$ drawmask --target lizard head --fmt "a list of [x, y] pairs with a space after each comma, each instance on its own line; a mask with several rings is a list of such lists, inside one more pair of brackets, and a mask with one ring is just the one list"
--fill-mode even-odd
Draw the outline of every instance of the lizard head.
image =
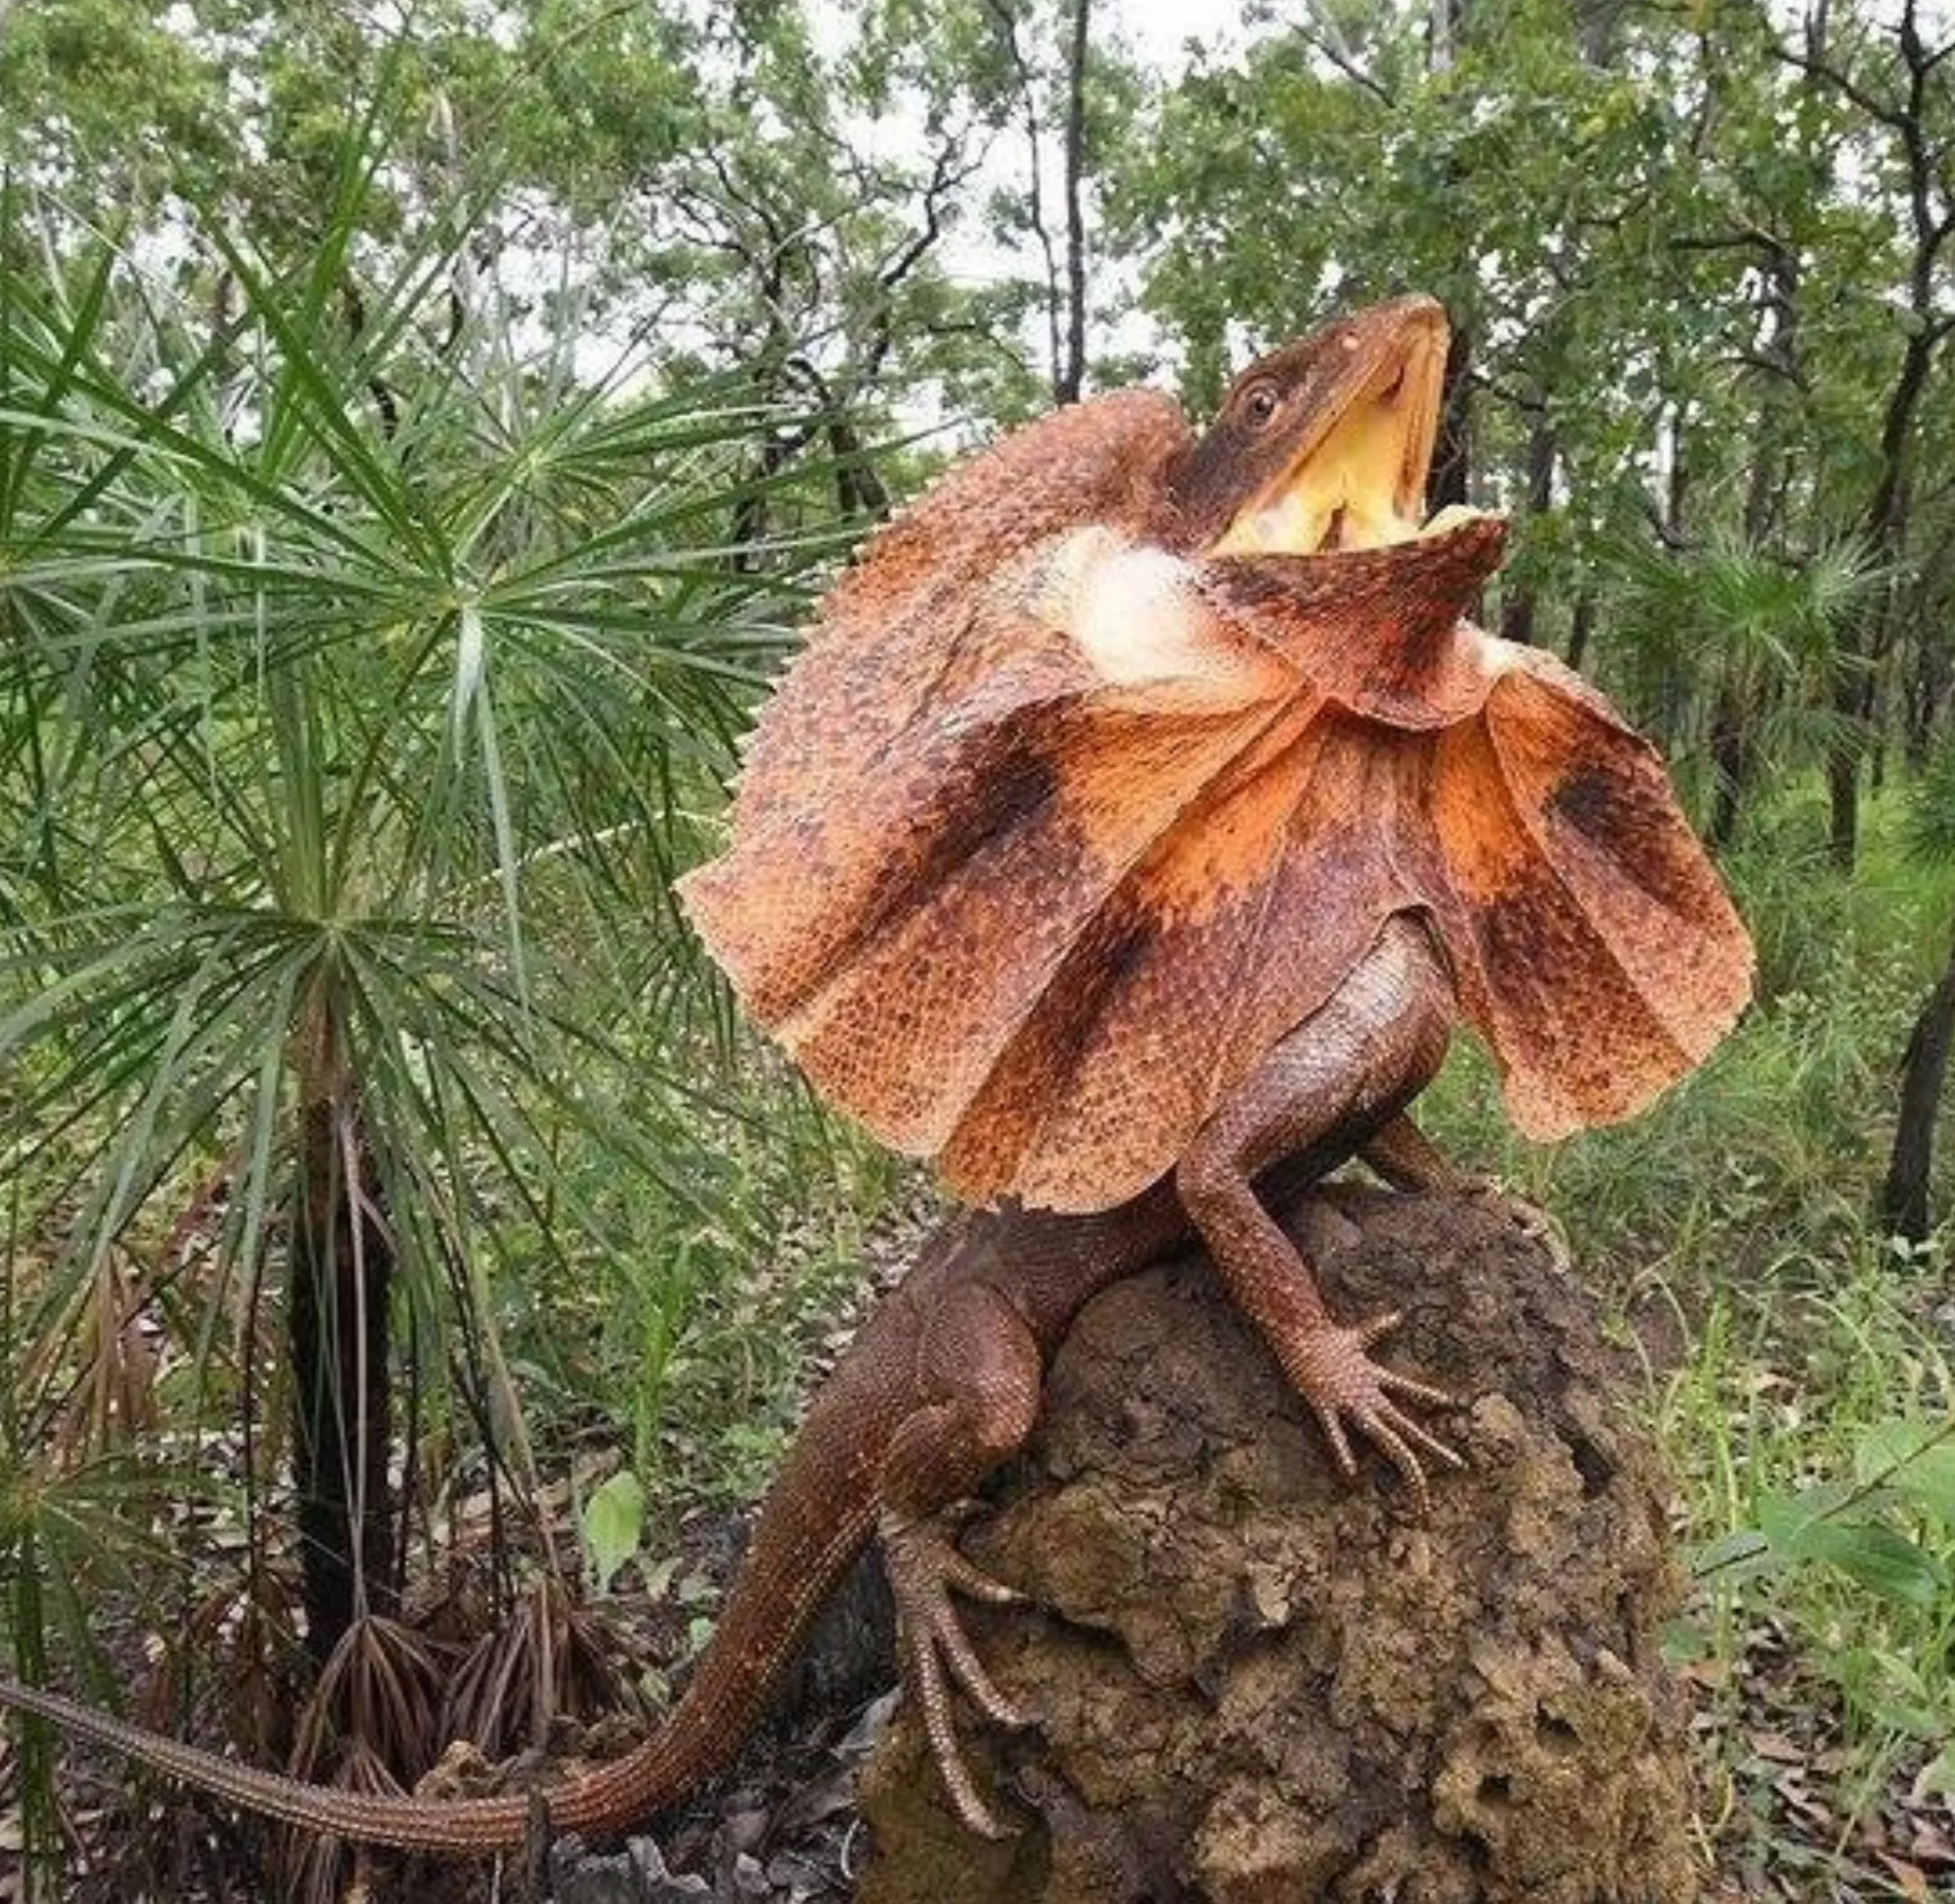
[[1186, 549], [1196, 555], [1316, 557], [1449, 536], [1467, 522], [1478, 522], [1486, 532], [1467, 538], [1497, 555], [1499, 536], [1482, 514], [1456, 505], [1424, 522], [1424, 491], [1438, 427], [1449, 332], [1442, 306], [1429, 297], [1415, 295], [1370, 308], [1281, 348], [1252, 365], [1233, 383], [1215, 421], [1168, 478]]

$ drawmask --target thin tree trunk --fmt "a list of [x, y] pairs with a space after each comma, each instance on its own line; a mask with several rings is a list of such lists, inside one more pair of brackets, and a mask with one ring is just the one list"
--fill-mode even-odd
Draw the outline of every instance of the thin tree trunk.
[[[1829, 751], [1827, 766], [1830, 810], [1829, 843], [1831, 861], [1841, 871], [1851, 871], [1856, 859], [1860, 814], [1859, 764], [1875, 707], [1875, 666], [1886, 647], [1887, 604], [1884, 599], [1844, 632], [1836, 669], [1834, 706], [1845, 731]], [[1906, 532], [1906, 465], [1916, 411], [1927, 385], [1940, 330], [1926, 327], [1911, 333], [1882, 421], [1880, 474], [1863, 522], [1862, 539], [1869, 554], [1877, 564], [1892, 564], [1900, 555]]]
[[1014, 73], [1023, 109], [1028, 154], [1026, 212], [1029, 227], [1040, 247], [1044, 264], [1043, 307], [1047, 336], [1047, 365], [1055, 405], [1064, 400], [1060, 393], [1065, 381], [1065, 355], [1062, 320], [1062, 295], [1057, 254], [1045, 213], [1043, 192], [1043, 154], [1039, 102], [1033, 76], [1017, 37], [1017, 20], [1005, 0], [988, 0], [989, 9]]
[[1930, 1194], [1934, 1127], [1955, 1035], [1955, 943], [1951, 943], [1948, 962], [1916, 1020], [1903, 1057], [1899, 1109], [1890, 1161], [1879, 1206], [1883, 1229], [1917, 1243], [1924, 1240], [1931, 1227]]
[[839, 507], [844, 516], [861, 516], [876, 522], [887, 519], [892, 506], [892, 498], [871, 460], [853, 422], [845, 415], [837, 415], [827, 425], [829, 447], [835, 460], [835, 481]]
[[[1453, 327], [1443, 377], [1440, 422], [1428, 480], [1428, 501], [1433, 509], [1469, 503], [1474, 451], [1472, 369], [1475, 344], [1467, 310], [1462, 308], [1448, 309]], [[1428, 70], [1436, 76], [1452, 70], [1464, 33], [1469, 0], [1430, 0], [1428, 11]], [[1448, 302], [1464, 305], [1478, 278], [1471, 241], [1465, 234], [1446, 283], [1456, 293]], [[1449, 186], [1459, 183], [1464, 163], [1455, 156], [1444, 166], [1445, 182]]]
[[393, 1262], [392, 1241], [380, 1212], [377, 1178], [330, 1010], [323, 1009], [302, 1070], [297, 1179], [290, 1210], [289, 1353], [293, 1380], [294, 1474], [308, 1650], [322, 1663], [354, 1619], [395, 1608], [397, 1588], [389, 1466], [391, 1423], [389, 1306]]
[[1673, 414], [1672, 428], [1672, 452], [1666, 490], [1664, 526], [1670, 541], [1680, 545], [1688, 541], [1686, 520], [1693, 471], [1686, 453], [1686, 408], [1680, 405]]
[[[1527, 449], [1528, 488], [1524, 519], [1545, 515], [1553, 505], [1553, 481], [1559, 448], [1553, 422], [1544, 402], [1530, 418]], [[1537, 593], [1532, 581], [1524, 581], [1507, 590], [1503, 599], [1500, 634], [1507, 640], [1530, 646], [1534, 641]]]
[[[1930, 55], [1918, 37], [1911, 0], [1903, 15], [1899, 41], [1911, 79], [1905, 117], [1896, 122], [1907, 156], [1916, 245], [1909, 276], [1911, 316], [1901, 367], [1883, 413], [1879, 476], [1863, 520], [1862, 537], [1869, 554], [1878, 564], [1891, 567], [1902, 554], [1908, 523], [1909, 455], [1919, 405], [1928, 385], [1937, 347], [1955, 325], [1937, 312], [1934, 290], [1940, 253], [1955, 227], [1955, 207], [1949, 206], [1945, 185], [1940, 212], [1931, 209], [1938, 159], [1923, 128], [1927, 75], [1940, 54]], [[1828, 784], [1832, 801], [1831, 847], [1834, 865], [1849, 871], [1855, 861], [1858, 836], [1858, 755], [1875, 707], [1875, 664], [1883, 657], [1890, 635], [1890, 602], [1884, 595], [1862, 623], [1846, 631], [1835, 677], [1834, 707], [1847, 729], [1828, 757]]]
[[1591, 591], [1584, 590], [1578, 597], [1573, 609], [1566, 658], [1569, 668], [1578, 669], [1582, 665], [1592, 638], [1595, 618], [1595, 600]]
[[1078, 401], [1082, 391], [1086, 360], [1087, 318], [1085, 227], [1081, 193], [1085, 159], [1086, 105], [1085, 76], [1090, 37], [1090, 0], [1074, 0], [1071, 22], [1068, 99], [1065, 147], [1065, 182], [1066, 215], [1067, 318], [1065, 360], [1055, 384], [1055, 399], [1061, 404]]
[[1473, 341], [1469, 331], [1462, 322], [1453, 328], [1443, 379], [1440, 420], [1429, 480], [1429, 499], [1433, 509], [1468, 503], [1473, 454], [1471, 370]]
[[735, 499], [729, 538], [732, 567], [740, 573], [754, 573], [763, 567], [765, 561], [764, 548], [771, 532], [771, 480], [784, 466], [790, 452], [787, 444], [770, 429], [764, 436], [751, 470], [755, 487], [740, 493]]
[[1712, 718], [1710, 746], [1717, 779], [1708, 835], [1710, 845], [1720, 852], [1729, 847], [1734, 839], [1752, 772], [1753, 754], [1750, 730], [1750, 713], [1735, 683], [1727, 680], [1721, 687]]
[[1918, 774], [1926, 767], [1932, 750], [1936, 719], [1944, 692], [1944, 669], [1941, 660], [1933, 645], [1924, 640], [1917, 644], [1908, 677], [1905, 705], [1905, 737], [1907, 763], [1911, 771]]

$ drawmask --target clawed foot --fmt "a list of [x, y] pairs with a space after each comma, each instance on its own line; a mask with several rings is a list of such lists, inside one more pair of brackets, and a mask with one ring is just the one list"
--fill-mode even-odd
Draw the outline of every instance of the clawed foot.
[[1420, 1453], [1451, 1467], [1463, 1466], [1460, 1456], [1396, 1404], [1394, 1395], [1439, 1406], [1452, 1406], [1454, 1398], [1442, 1388], [1384, 1368], [1366, 1353], [1372, 1345], [1400, 1324], [1401, 1315], [1393, 1311], [1349, 1327], [1326, 1323], [1294, 1336], [1281, 1355], [1285, 1373], [1313, 1409], [1329, 1442], [1339, 1469], [1348, 1478], [1355, 1476], [1357, 1466], [1345, 1425], [1347, 1421], [1385, 1453], [1411, 1487], [1421, 1514], [1430, 1507], [1429, 1489]]
[[903, 1681], [921, 1712], [932, 1754], [957, 1814], [971, 1831], [992, 1840], [1010, 1834], [981, 1798], [963, 1759], [954, 1726], [950, 1688], [953, 1681], [988, 1721], [1007, 1728], [1021, 1729], [1034, 1721], [997, 1689], [969, 1641], [952, 1602], [952, 1591], [993, 1605], [1016, 1604], [1024, 1596], [975, 1567], [955, 1547], [955, 1535], [978, 1510], [975, 1503], [964, 1503], [926, 1519], [907, 1521], [885, 1509], [880, 1528], [883, 1552], [897, 1610], [899, 1650]]
[[1495, 1177], [1475, 1175], [1465, 1180], [1462, 1193], [1470, 1200], [1512, 1224], [1520, 1235], [1540, 1245], [1547, 1252], [1557, 1272], [1566, 1272], [1572, 1266], [1572, 1258], [1564, 1233], [1557, 1220], [1540, 1207], [1511, 1191]]

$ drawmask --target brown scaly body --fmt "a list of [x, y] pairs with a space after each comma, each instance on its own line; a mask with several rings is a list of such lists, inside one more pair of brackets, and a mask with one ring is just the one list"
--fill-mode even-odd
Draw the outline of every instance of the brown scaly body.
[[[677, 1710], [637, 1752], [546, 1794], [554, 1827], [606, 1832], [664, 1807], [729, 1757], [811, 1614], [861, 1543], [879, 1531], [897, 1599], [905, 1670], [955, 1802], [974, 1829], [997, 1828], [958, 1757], [949, 1683], [997, 1723], [1019, 1723], [965, 1639], [949, 1595], [1010, 1598], [955, 1551], [955, 1506], [1029, 1431], [1046, 1354], [1091, 1294], [1195, 1234], [1352, 1470], [1351, 1427], [1382, 1449], [1422, 1499], [1422, 1459], [1457, 1460], [1401, 1405], [1448, 1398], [1372, 1358], [1394, 1317], [1340, 1325], [1263, 1201], [1357, 1154], [1394, 1184], [1462, 1188], [1404, 1114], [1462, 1020], [1487, 1039], [1523, 1130], [1543, 1136], [1630, 1114], [1704, 1056], [1749, 992], [1750, 946], [1648, 749], [1585, 684], [1543, 655], [1489, 639], [1462, 617], [1501, 552], [1501, 525], [1482, 516], [1416, 525], [1436, 422], [1446, 330], [1436, 305], [1407, 299], [1331, 327], [1252, 366], [1199, 441], [1165, 398], [1127, 392], [1049, 417], [955, 473], [869, 546], [767, 710], [751, 746], [726, 855], [685, 882], [687, 907], [748, 1005], [830, 1097], [901, 1150], [931, 1157], [968, 1201], [1023, 1202], [953, 1226], [869, 1324], [809, 1415], [706, 1658]], [[526, 1799], [425, 1802], [355, 1797], [251, 1772], [2, 1680], [1, 1698], [260, 1812], [346, 1837], [467, 1854], [515, 1845], [530, 1827]]]
[[[677, 1708], [648, 1741], [626, 1756], [544, 1792], [551, 1828], [604, 1835], [664, 1809], [727, 1763], [754, 1722], [813, 1615], [879, 1525], [903, 1611], [906, 1674], [917, 1693], [958, 1802], [977, 1822], [990, 1821], [958, 1760], [952, 1733], [946, 1672], [1002, 1723], [1017, 1718], [986, 1680], [958, 1626], [944, 1589], [1005, 1597], [957, 1556], [935, 1521], [1018, 1448], [1033, 1424], [1045, 1363], [1080, 1308], [1100, 1289], [1188, 1243], [1193, 1231], [1172, 1185], [1165, 1183], [1112, 1211], [1081, 1217], [1015, 1210], [968, 1214], [936, 1232], [901, 1284], [877, 1306], [819, 1395], [771, 1491], [713, 1640]], [[1291, 1057], [1313, 1075], [1282, 1081], [1286, 1103], [1300, 1083], [1330, 1088], [1310, 1093], [1327, 1129], [1277, 1162], [1263, 1188], [1278, 1202], [1354, 1153], [1381, 1126], [1401, 1139], [1407, 1123], [1392, 1114], [1439, 1062], [1450, 1019], [1449, 994], [1419, 933], [1395, 933], [1355, 978], [1340, 1007]], [[283, 1778], [153, 1733], [41, 1689], [0, 1680], [0, 1699], [263, 1815], [349, 1839], [467, 1857], [522, 1845], [535, 1823], [528, 1795], [431, 1801], [354, 1793]], [[1336, 1081], [1357, 1037], [1375, 1038], [1374, 1077], [1397, 1077], [1397, 1087], [1361, 1105], [1336, 1101]], [[1401, 1152], [1388, 1139], [1378, 1152], [1381, 1169]]]

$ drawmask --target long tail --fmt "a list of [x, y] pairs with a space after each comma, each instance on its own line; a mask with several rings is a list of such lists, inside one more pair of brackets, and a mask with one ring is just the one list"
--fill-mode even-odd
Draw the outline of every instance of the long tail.
[[[848, 1472], [833, 1472], [837, 1450], [812, 1416], [757, 1528], [751, 1550], [709, 1644], [680, 1703], [654, 1733], [629, 1754], [541, 1792], [551, 1830], [602, 1834], [619, 1831], [667, 1808], [727, 1762], [751, 1727], [813, 1618], [873, 1530], [875, 1508], [871, 1450], [849, 1449]], [[523, 1845], [532, 1826], [532, 1801], [527, 1793], [452, 1800], [382, 1796], [300, 1782], [153, 1732], [53, 1692], [0, 1676], [0, 1704], [40, 1716], [62, 1728], [247, 1810], [299, 1827], [354, 1841], [463, 1857], [483, 1856]]]

